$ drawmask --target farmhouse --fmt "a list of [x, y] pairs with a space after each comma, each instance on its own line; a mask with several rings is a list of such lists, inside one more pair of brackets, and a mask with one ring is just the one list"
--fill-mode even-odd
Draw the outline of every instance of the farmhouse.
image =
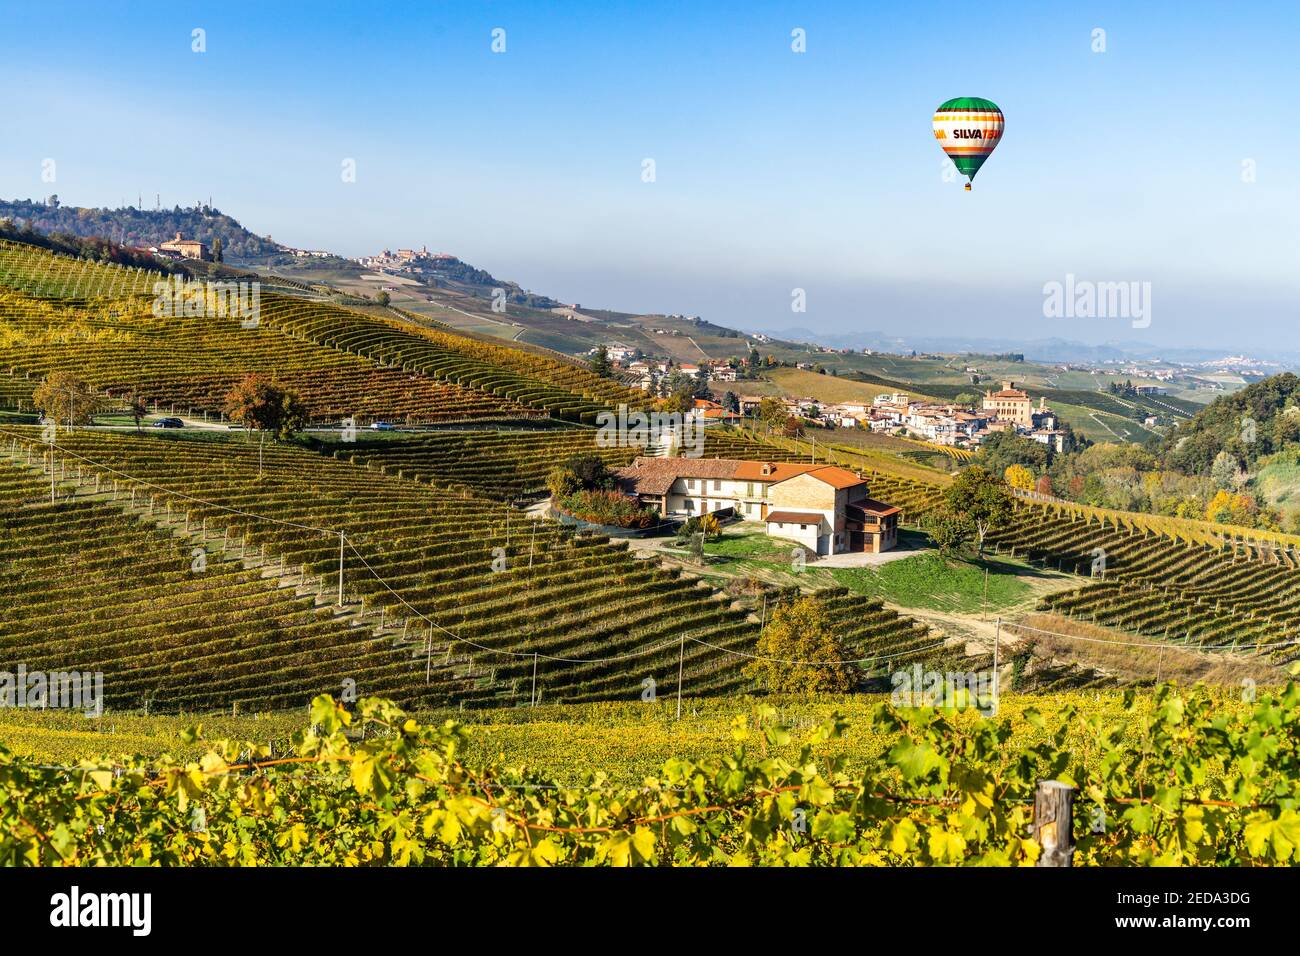
[[204, 260], [209, 259], [208, 247], [203, 243], [196, 240], [188, 240], [183, 238], [181, 232], [176, 232], [173, 240], [161, 243], [158, 248], [165, 252], [172, 252], [184, 258]]
[[669, 519], [730, 511], [743, 520], [762, 523], [770, 536], [796, 541], [820, 555], [855, 551], [877, 553], [895, 547], [901, 509], [870, 498], [867, 480], [839, 466], [720, 459], [642, 458], [615, 473], [621, 488]]
[[728, 411], [724, 406], [711, 400], [697, 398], [692, 402], [696, 416], [707, 422], [714, 421], [736, 421], [740, 416], [736, 413]]

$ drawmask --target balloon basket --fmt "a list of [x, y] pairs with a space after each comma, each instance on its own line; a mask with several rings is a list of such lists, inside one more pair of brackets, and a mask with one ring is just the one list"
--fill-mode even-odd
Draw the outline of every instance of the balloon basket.
[[964, 185], [964, 190], [969, 192], [972, 188], [971, 183], [968, 182], [968, 183]]

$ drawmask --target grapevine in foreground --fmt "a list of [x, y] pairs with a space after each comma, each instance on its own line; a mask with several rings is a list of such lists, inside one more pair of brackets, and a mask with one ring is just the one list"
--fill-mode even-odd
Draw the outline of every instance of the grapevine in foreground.
[[[1084, 714], [1070, 705], [1051, 724], [1033, 709], [1025, 714], [1033, 733], [966, 712], [878, 705], [867, 729], [888, 745], [855, 767], [825, 746], [849, 728], [838, 715], [816, 729], [793, 762], [768, 753], [791, 740], [771, 708], [760, 708], [761, 752], [739, 748], [725, 759], [700, 763], [674, 758], [638, 788], [612, 786], [601, 773], [589, 773], [578, 784], [560, 784], [522, 768], [468, 767], [459, 759], [468, 731], [454, 722], [424, 727], [386, 700], [364, 699], [354, 714], [325, 695], [312, 702], [310, 729], [297, 733], [288, 756], [250, 742], [218, 741], [199, 762], [85, 761], [78, 767], [55, 768], [0, 751], [0, 860], [9, 865], [310, 865], [1032, 865], [1041, 850], [1028, 833], [1035, 782], [1050, 777], [1079, 787], [1076, 865], [1266, 865], [1292, 862], [1300, 845], [1300, 689], [1292, 682], [1278, 695], [1228, 705], [1200, 687], [1185, 694], [1166, 684], [1149, 696], [1125, 695], [1123, 715]], [[746, 718], [737, 718], [737, 740], [747, 737]]]

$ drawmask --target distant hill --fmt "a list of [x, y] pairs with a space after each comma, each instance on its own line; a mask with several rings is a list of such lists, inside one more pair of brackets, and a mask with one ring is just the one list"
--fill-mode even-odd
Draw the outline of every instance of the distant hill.
[[1206, 475], [1219, 452], [1228, 452], [1250, 472], [1263, 457], [1300, 448], [1300, 378], [1291, 373], [1282, 373], [1250, 385], [1230, 395], [1220, 397], [1167, 435], [1163, 447], [1164, 459], [1170, 467], [1187, 474]]
[[[813, 342], [838, 348], [870, 349], [901, 354], [910, 352], [977, 355], [1019, 353], [1030, 361], [1050, 363], [1101, 363], [1111, 361], [1145, 361], [1160, 360], [1193, 364], [1218, 360], [1231, 353], [1228, 348], [1180, 348], [1139, 341], [1116, 341], [1096, 346], [1059, 338], [1033, 339], [999, 339], [956, 336], [901, 335], [868, 330], [849, 333], [818, 332], [800, 327], [764, 330], [770, 335], [797, 342]], [[1278, 347], [1267, 356], [1284, 367], [1300, 367], [1300, 351]]]
[[[220, 237], [225, 261], [252, 266], [293, 266], [304, 272], [325, 272], [345, 269], [359, 273], [363, 270], [352, 261], [339, 256], [295, 257], [287, 247], [249, 230], [237, 220], [216, 208], [205, 205], [146, 211], [132, 207], [113, 208], [64, 206], [55, 195], [46, 200], [0, 200], [0, 220], [11, 219], [16, 227], [29, 226], [40, 233], [109, 240], [123, 246], [151, 246], [172, 238], [177, 232], [210, 245]], [[431, 258], [420, 259], [413, 277], [435, 287], [447, 288], [490, 301], [496, 289], [504, 289], [508, 303], [547, 310], [562, 305], [557, 300], [522, 289], [517, 283], [497, 279], [488, 272], [453, 257]]]
[[525, 290], [515, 282], [496, 278], [491, 273], [451, 256], [436, 257], [421, 257], [412, 264], [413, 276], [434, 287], [455, 290], [490, 302], [498, 289], [503, 290], [506, 302], [528, 308], [546, 310], [560, 307], [564, 304], [550, 297]]
[[46, 201], [20, 200], [0, 200], [0, 219], [12, 219], [17, 226], [29, 225], [34, 229], [51, 235], [62, 234], [85, 238], [98, 237], [128, 246], [149, 246], [171, 239], [177, 232], [210, 245], [214, 239], [220, 238], [225, 259], [247, 261], [271, 258], [283, 253], [283, 247], [266, 237], [255, 235], [229, 215], [209, 206], [179, 207], [160, 210], [143, 210], [128, 206], [114, 209], [67, 206], [60, 204], [55, 196]]

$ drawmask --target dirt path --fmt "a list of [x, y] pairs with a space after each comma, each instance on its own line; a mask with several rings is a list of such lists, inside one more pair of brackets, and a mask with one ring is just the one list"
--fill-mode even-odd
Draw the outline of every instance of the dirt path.
[[[972, 615], [903, 607], [887, 603], [892, 609], [927, 624], [944, 638], [964, 640], [968, 645], [967, 652], [991, 653], [998, 633], [997, 618], [991, 611], [987, 621], [977, 615]], [[1024, 638], [1011, 633], [1005, 627], [1001, 632], [999, 643], [1001, 652], [1004, 656], [1024, 644]], [[971, 643], [977, 648], [970, 648]]]

